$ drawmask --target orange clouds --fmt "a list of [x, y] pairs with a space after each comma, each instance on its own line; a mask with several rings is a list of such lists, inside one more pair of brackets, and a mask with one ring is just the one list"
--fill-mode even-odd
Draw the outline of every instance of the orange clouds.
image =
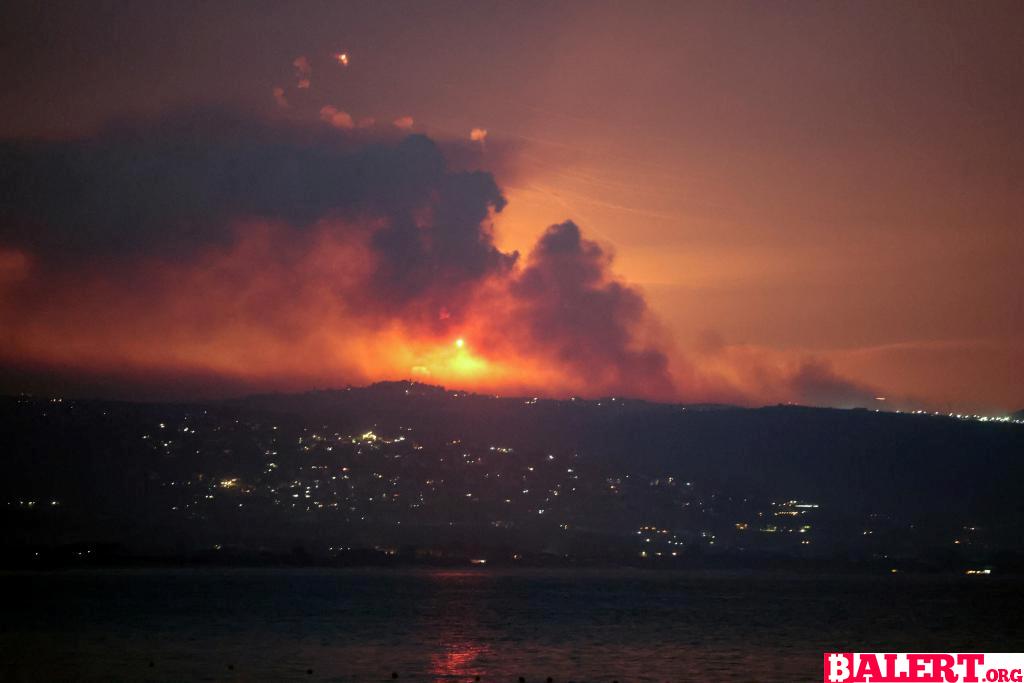
[[[842, 407], [873, 407], [879, 390], [867, 383], [855, 381], [839, 373], [828, 360], [819, 355], [779, 350], [745, 344], [728, 344], [715, 333], [705, 333], [690, 350], [686, 400], [711, 400], [730, 403], [751, 404], [773, 402]], [[897, 407], [904, 406], [907, 399], [899, 396]]]
[[[209, 385], [293, 389], [409, 377], [487, 391], [534, 390], [592, 393], [613, 388], [602, 380], [590, 389], [587, 374], [573, 371], [532, 343], [530, 330], [519, 329], [517, 302], [509, 300], [507, 280], [491, 279], [471, 295], [458, 319], [439, 329], [414, 317], [395, 316], [366, 302], [376, 260], [368, 244], [375, 228], [323, 222], [299, 239], [286, 226], [253, 222], [238, 225], [232, 246], [205, 248], [187, 263], [147, 259], [115, 268], [84, 268], [71, 277], [52, 272], [29, 284], [39, 294], [23, 305], [16, 296], [2, 300], [0, 319], [5, 329], [3, 361], [37, 366], [83, 368], [92, 372], [187, 375]], [[457, 348], [452, 341], [456, 332], [469, 341]]]
[[299, 242], [279, 226], [248, 224], [232, 247], [207, 247], [188, 263], [144, 259], [114, 268], [84, 268], [71, 278], [54, 272], [32, 284], [46, 295], [25, 307], [12, 300], [3, 302], [2, 320], [18, 325], [8, 329], [5, 357], [42, 364], [137, 372], [181, 372], [206, 375], [213, 380], [250, 379], [275, 385], [308, 382], [319, 376], [361, 376], [355, 364], [343, 362], [354, 353], [370, 359], [352, 334], [344, 304], [336, 292], [350, 287], [361, 259], [356, 245], [342, 245], [325, 230], [318, 230]]
[[283, 88], [279, 87], [274, 87], [272, 90], [272, 94], [276, 103], [280, 108], [285, 109], [289, 108], [290, 104], [287, 99]]
[[436, 321], [391, 312], [374, 304], [373, 277], [380, 263], [370, 244], [381, 223], [354, 224], [323, 221], [301, 236], [283, 224], [249, 221], [236, 225], [231, 245], [206, 247], [186, 262], [147, 258], [115, 267], [85, 267], [73, 274], [42, 272], [29, 282], [23, 258], [0, 259], [0, 272], [17, 274], [0, 301], [4, 363], [45, 368], [75, 368], [92, 373], [138, 377], [185, 377], [186, 391], [293, 390], [408, 377], [469, 390], [561, 396], [629, 395], [654, 399], [754, 403], [768, 400], [833, 405], [862, 405], [873, 390], [847, 382], [816, 360], [794, 362], [782, 354], [712, 342], [688, 358], [663, 353], [642, 339], [656, 335], [639, 296], [610, 276], [607, 256], [570, 229], [556, 226], [514, 277], [491, 276], [463, 297], [458, 316]]
[[[349, 129], [353, 128], [355, 124], [351, 115], [344, 111], [340, 111], [336, 107], [328, 105], [320, 109], [320, 119], [338, 128], [345, 129]], [[362, 121], [360, 127], [363, 127]]]
[[296, 87], [300, 89], [308, 89], [310, 86], [310, 79], [312, 72], [312, 66], [307, 56], [299, 56], [293, 60], [293, 66], [295, 70]]
[[[624, 395], [663, 400], [758, 402], [766, 398], [840, 404], [857, 400], [865, 391], [814, 359], [787, 362], [760, 351], [709, 340], [690, 358], [677, 352], [650, 313], [643, 293], [614, 274], [612, 253], [569, 220], [549, 226], [524, 258], [496, 247], [494, 219], [507, 202], [490, 172], [455, 170], [436, 143], [421, 135], [373, 137], [371, 130], [354, 133], [350, 114], [326, 105], [319, 115], [334, 128], [274, 124], [214, 116], [159, 120], [107, 131], [101, 138], [6, 150], [1, 161], [13, 171], [8, 212], [19, 221], [0, 225], [0, 366], [60, 375], [83, 373], [104, 377], [176, 378], [184, 392], [227, 393], [244, 389], [300, 389], [411, 377], [470, 390], [551, 395]], [[146, 183], [138, 185], [138, 158], [146, 158]], [[35, 231], [20, 230], [19, 224], [41, 226]]]

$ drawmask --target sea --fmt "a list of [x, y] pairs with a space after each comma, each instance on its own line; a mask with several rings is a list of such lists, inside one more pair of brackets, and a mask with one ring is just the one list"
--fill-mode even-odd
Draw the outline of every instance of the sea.
[[822, 680], [824, 651], [948, 652], [1020, 651], [1024, 641], [1024, 582], [991, 576], [862, 576], [727, 572], [693, 573], [633, 570], [387, 570], [200, 568], [0, 573], [0, 681], [411, 681], [528, 683], [746, 681], [789, 683]]

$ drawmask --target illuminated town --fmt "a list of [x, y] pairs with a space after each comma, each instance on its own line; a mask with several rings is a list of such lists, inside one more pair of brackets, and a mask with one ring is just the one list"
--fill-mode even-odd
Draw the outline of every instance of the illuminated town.
[[[824, 487], [811, 476], [801, 485], [801, 464], [753, 479], [732, 465], [708, 468], [707, 458], [688, 459], [685, 451], [652, 457], [665, 435], [630, 431], [624, 435], [637, 451], [618, 457], [589, 450], [571, 429], [613, 416], [706, 422], [754, 412], [724, 407], [679, 407], [616, 399], [552, 401], [475, 396], [411, 382], [293, 397], [264, 397], [198, 406], [91, 402], [22, 397], [6, 401], [5, 418], [18, 431], [6, 444], [27, 475], [4, 482], [4, 514], [10, 529], [32, 529], [31, 539], [7, 547], [7, 563], [85, 561], [103, 556], [257, 561], [270, 558], [345, 564], [392, 562], [523, 564], [551, 563], [725, 566], [789, 561], [854, 562], [888, 571], [936, 564], [960, 566], [989, 562], [1019, 529], [1000, 526], [998, 514], [986, 508], [915, 506], [918, 493], [877, 494], [874, 504], [844, 504], [840, 487]], [[301, 419], [310, 409], [270, 411], [267, 406], [291, 401], [322, 403], [318, 420]], [[961, 421], [929, 416], [888, 415], [877, 418], [948, 427]], [[506, 419], [480, 422], [471, 418], [481, 410], [499, 410]], [[874, 418], [866, 411], [816, 411], [828, 416]], [[1021, 430], [1014, 425], [978, 425], [982, 429], [1008, 430], [1019, 441]], [[550, 432], [544, 424], [565, 419], [569, 429]], [[751, 473], [765, 466], [752, 451]], [[527, 431], [515, 429], [521, 419], [532, 425]]]

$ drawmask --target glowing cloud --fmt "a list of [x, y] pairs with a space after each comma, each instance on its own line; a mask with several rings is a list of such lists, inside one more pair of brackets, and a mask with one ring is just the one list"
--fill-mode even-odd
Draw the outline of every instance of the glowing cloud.
[[393, 121], [393, 125], [397, 128], [401, 130], [411, 130], [414, 124], [414, 119], [410, 116], [403, 116], [398, 118]]
[[[207, 112], [110, 128], [88, 139], [0, 147], [0, 165], [7, 173], [5, 221], [0, 223], [0, 366], [116, 378], [124, 386], [165, 385], [169, 377], [180, 390], [226, 393], [255, 389], [293, 389], [419, 376], [467, 389], [552, 395], [628, 395], [659, 399], [811, 396], [829, 400], [856, 400], [863, 391], [813, 359], [792, 367], [719, 343], [707, 345], [699, 371], [672, 350], [659, 335], [641, 292], [614, 275], [612, 254], [568, 221], [548, 227], [525, 260], [496, 246], [494, 218], [506, 201], [491, 173], [453, 170], [439, 145], [425, 136], [384, 131], [341, 134], [354, 126], [350, 114], [328, 105], [319, 114], [331, 127], [266, 122]], [[139, 185], [138, 158], [147, 158], [147, 183]]]
[[308, 89], [310, 85], [310, 79], [312, 72], [312, 66], [307, 56], [299, 56], [294, 59], [292, 63], [295, 70], [295, 76], [298, 88], [303, 89]]
[[328, 105], [320, 109], [320, 119], [338, 128], [345, 129], [351, 129], [355, 126], [351, 115], [344, 111], [338, 110], [335, 106]]

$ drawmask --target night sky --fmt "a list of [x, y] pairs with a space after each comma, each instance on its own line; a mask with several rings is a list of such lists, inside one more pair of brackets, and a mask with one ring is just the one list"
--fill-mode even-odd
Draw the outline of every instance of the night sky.
[[0, 104], [0, 389], [138, 398], [221, 396], [262, 390], [301, 390], [403, 378], [495, 393], [626, 395], [667, 400], [973, 410], [997, 413], [1024, 408], [1024, 313], [1019, 262], [1024, 251], [1024, 4], [1012, 3], [529, 3], [288, 3], [8, 2], [0, 12], [0, 53], [6, 66]]

